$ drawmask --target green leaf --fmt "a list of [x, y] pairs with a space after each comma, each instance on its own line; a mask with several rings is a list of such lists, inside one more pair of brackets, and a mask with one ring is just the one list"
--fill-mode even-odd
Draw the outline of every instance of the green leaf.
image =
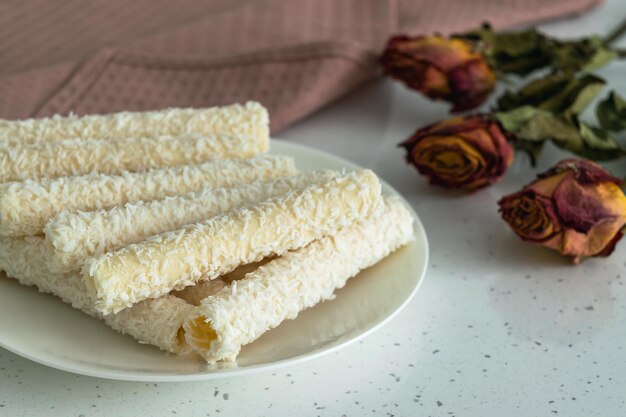
[[618, 131], [626, 129], [626, 100], [616, 93], [612, 91], [606, 99], [600, 102], [596, 108], [596, 114], [601, 125], [605, 129], [611, 131]]

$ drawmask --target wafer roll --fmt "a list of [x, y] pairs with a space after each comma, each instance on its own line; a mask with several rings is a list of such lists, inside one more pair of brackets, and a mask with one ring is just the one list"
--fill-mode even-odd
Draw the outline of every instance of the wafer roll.
[[36, 145], [14, 146], [0, 146], [0, 182], [21, 181], [28, 179], [54, 178], [92, 173], [117, 174], [125, 171], [139, 172], [151, 169], [201, 163], [214, 159], [251, 157], [259, 153], [261, 147], [247, 137], [222, 135], [202, 136], [195, 134], [188, 134], [184, 136], [170, 137], [117, 139], [113, 140], [73, 140]]
[[383, 213], [344, 228], [335, 234], [313, 242], [301, 249], [287, 253], [249, 273], [242, 279], [203, 300], [195, 315], [189, 316], [184, 325], [187, 342], [210, 363], [222, 360], [234, 361], [243, 345], [253, 342], [265, 332], [277, 326], [285, 320], [295, 318], [300, 311], [332, 298], [335, 289], [343, 287], [348, 279], [356, 275], [361, 270], [373, 265], [401, 246], [413, 239], [412, 216], [399, 200], [392, 198], [386, 200], [386, 206]]
[[146, 298], [157, 297], [174, 289], [180, 289], [204, 279], [211, 279], [234, 270], [239, 265], [258, 261], [267, 256], [280, 254], [304, 246], [313, 240], [334, 232], [341, 227], [379, 211], [382, 206], [379, 181], [372, 171], [361, 170], [334, 179], [322, 185], [316, 185], [250, 206], [242, 207], [185, 228], [152, 237], [148, 240], [87, 260], [83, 268], [84, 276], [99, 311], [105, 314], [117, 312]]
[[[49, 293], [57, 296], [67, 303], [89, 315], [103, 319], [107, 325], [120, 332], [131, 336], [141, 342], [156, 346], [163, 350], [178, 354], [189, 353], [189, 348], [184, 339], [183, 321], [195, 308], [181, 298], [170, 295], [143, 301], [119, 313], [103, 317], [93, 308], [93, 304], [81, 275], [76, 272], [61, 274], [50, 273], [46, 268], [45, 251], [42, 237], [32, 236], [23, 238], [0, 238], [0, 269], [5, 271], [7, 275], [18, 280], [22, 285], [35, 286], [42, 292]], [[202, 295], [207, 296], [222, 288], [215, 286], [202, 288]]]
[[269, 135], [269, 119], [267, 110], [257, 102], [249, 102], [244, 105], [236, 104], [228, 106], [199, 109], [173, 109], [145, 112], [124, 112], [105, 115], [92, 115], [80, 117], [73, 115], [66, 117], [55, 116], [48, 118], [23, 120], [19, 121], [0, 120], [0, 143], [15, 145], [42, 143], [81, 138], [96, 139], [118, 139], [138, 137], [176, 136], [191, 133], [198, 133], [203, 135], [224, 134], [247, 136], [254, 142], [265, 144], [265, 151], [267, 148]]
[[114, 176], [101, 174], [73, 177], [65, 177], [52, 180], [48, 179], [0, 184], [0, 236], [24, 236], [41, 234], [45, 225], [50, 219], [63, 211], [72, 212], [106, 209], [132, 202], [162, 199], [168, 196], [180, 195], [212, 187], [233, 187], [257, 181], [267, 181], [283, 176], [294, 175], [296, 171], [293, 159], [288, 157], [267, 155], [248, 159], [218, 160], [198, 165], [188, 165], [172, 168], [156, 169], [142, 173], [126, 173]]
[[207, 189], [202, 192], [155, 201], [134, 203], [106, 210], [71, 213], [65, 212], [52, 219], [45, 227], [46, 240], [50, 251], [51, 270], [58, 272], [80, 270], [88, 257], [101, 254], [144, 240], [153, 235], [177, 229], [189, 224], [203, 221], [221, 213], [243, 205], [258, 203], [269, 198], [280, 196], [294, 190], [301, 190], [308, 186], [328, 182], [339, 173], [332, 171], [315, 171], [299, 175], [281, 178], [270, 182], [254, 183], [234, 188]]
[[181, 354], [189, 353], [190, 349], [184, 338], [184, 331], [182, 324], [187, 317], [193, 314], [195, 307], [182, 299], [171, 295], [165, 295], [158, 298], [145, 300], [117, 314], [112, 314], [102, 318], [107, 325], [120, 333], [129, 335], [142, 343], [153, 345], [161, 349], [172, 353]]
[[7, 275], [18, 280], [21, 284], [29, 286], [36, 286], [41, 292], [54, 294], [67, 303], [91, 316], [98, 317], [99, 315], [93, 307], [93, 301], [90, 297], [85, 285], [79, 274], [74, 273], [66, 274], [54, 274], [48, 270], [46, 260], [46, 250], [43, 236], [29, 236], [16, 238], [0, 237], [0, 270], [5, 271]]

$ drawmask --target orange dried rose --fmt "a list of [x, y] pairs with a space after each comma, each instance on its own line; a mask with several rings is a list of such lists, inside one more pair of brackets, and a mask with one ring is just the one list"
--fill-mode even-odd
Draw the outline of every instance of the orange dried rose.
[[442, 121], [420, 129], [404, 142], [399, 145], [407, 150], [406, 160], [415, 166], [420, 173], [428, 178], [430, 183], [450, 188], [455, 188], [473, 191], [489, 185], [498, 180], [504, 173], [513, 160], [513, 150], [508, 141], [514, 138], [500, 126], [498, 121], [488, 115], [476, 115], [467, 117], [458, 117]]
[[626, 223], [626, 197], [618, 185], [622, 182], [596, 163], [587, 160], [569, 159], [560, 162], [545, 173], [538, 175], [538, 179], [527, 185], [519, 192], [506, 196], [499, 201], [501, 215], [517, 235], [526, 241], [537, 243], [553, 249], [570, 258], [575, 264], [585, 257], [607, 256], [614, 250], [616, 243], [622, 238], [622, 230]]
[[394, 36], [389, 40], [385, 50], [380, 59], [385, 75], [401, 81], [411, 88], [419, 91], [431, 98], [444, 100], [453, 104], [452, 112], [457, 112], [473, 109], [482, 104], [494, 88], [496, 79], [494, 71], [490, 67], [484, 56], [475, 50], [472, 42], [466, 39], [456, 37], [446, 38], [438, 35], [413, 37], [403, 36]]

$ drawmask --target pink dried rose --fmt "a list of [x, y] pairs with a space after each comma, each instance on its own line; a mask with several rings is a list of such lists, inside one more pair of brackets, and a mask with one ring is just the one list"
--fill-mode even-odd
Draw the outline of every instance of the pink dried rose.
[[509, 142], [513, 137], [503, 129], [499, 122], [489, 115], [476, 115], [465, 117], [457, 117], [438, 122], [420, 129], [404, 142], [399, 145], [407, 150], [406, 160], [413, 164], [420, 173], [428, 178], [430, 183], [446, 187], [473, 191], [488, 186], [502, 177], [513, 160], [514, 154], [513, 149]]
[[517, 235], [524, 240], [551, 248], [566, 256], [570, 257], [574, 263], [579, 263], [585, 257], [607, 256], [612, 253], [616, 244], [622, 237], [622, 230], [626, 223], [626, 197], [619, 186], [621, 180], [615, 177], [607, 170], [595, 163], [587, 160], [569, 159], [560, 162], [543, 174], [538, 175], [538, 179], [527, 185], [519, 192], [506, 196], [499, 201], [501, 215]]
[[403, 82], [409, 87], [419, 91], [431, 98], [444, 100], [453, 104], [452, 112], [458, 112], [474, 109], [484, 102], [494, 88], [496, 79], [494, 71], [490, 67], [483, 55], [475, 50], [472, 42], [466, 39], [456, 37], [446, 38], [439, 35], [410, 37], [401, 35], [392, 37], [388, 42], [385, 50], [380, 59], [385, 75]]

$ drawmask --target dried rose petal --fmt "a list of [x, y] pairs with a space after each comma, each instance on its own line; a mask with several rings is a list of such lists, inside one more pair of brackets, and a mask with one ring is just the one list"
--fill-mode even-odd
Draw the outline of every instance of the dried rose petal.
[[[587, 160], [568, 159], [560, 162], [545, 173], [538, 175], [538, 179], [524, 187], [520, 192], [502, 198], [499, 203], [502, 217], [522, 239], [539, 243], [569, 257], [576, 263], [585, 257], [600, 256], [608, 256], [622, 236], [622, 230], [626, 224], [626, 197], [619, 186], [620, 181], [599, 165]], [[545, 214], [546, 221], [538, 221], [542, 208]]]
[[473, 191], [491, 184], [501, 177], [513, 160], [513, 151], [511, 146], [508, 142], [510, 135], [504, 131], [497, 121], [486, 115], [459, 117], [443, 121], [420, 129], [408, 139], [400, 145], [407, 150], [407, 161], [415, 166], [419, 172], [427, 177], [432, 184]]
[[474, 50], [474, 46], [469, 40], [460, 38], [445, 38], [439, 35], [414, 37], [402, 36], [396, 36], [389, 39], [387, 46], [380, 59], [385, 75], [403, 82], [409, 87], [418, 91], [431, 98], [444, 100], [453, 104], [452, 112], [469, 110], [478, 107], [489, 95], [495, 87], [495, 73], [489, 66], [484, 56]]

